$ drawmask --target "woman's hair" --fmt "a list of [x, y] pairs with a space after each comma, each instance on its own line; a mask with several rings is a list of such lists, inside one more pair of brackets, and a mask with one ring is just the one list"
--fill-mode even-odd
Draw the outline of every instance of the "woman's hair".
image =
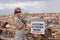
[[14, 13], [15, 15], [17, 11], [18, 13], [18, 9], [20, 11], [22, 10], [18, 7], [16, 7], [14, 11]]

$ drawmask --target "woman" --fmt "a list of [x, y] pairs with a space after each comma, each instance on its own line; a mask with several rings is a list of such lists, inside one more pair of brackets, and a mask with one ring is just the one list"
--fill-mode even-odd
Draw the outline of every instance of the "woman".
[[[16, 16], [14, 17], [14, 24], [16, 26], [16, 34], [15, 33], [14, 40], [23, 40], [23, 38], [25, 38], [24, 35], [25, 34], [25, 24], [24, 24], [25, 23], [24, 17], [22, 16], [21, 9], [19, 7], [15, 8], [15, 10], [14, 10], [14, 15]], [[25, 39], [24, 39], [25, 40]]]

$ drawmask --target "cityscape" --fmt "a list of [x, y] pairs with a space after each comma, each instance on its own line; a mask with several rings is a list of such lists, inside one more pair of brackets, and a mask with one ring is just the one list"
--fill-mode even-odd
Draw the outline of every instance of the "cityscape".
[[[24, 14], [25, 17], [26, 17], [26, 20], [29, 20], [26, 22], [26, 28], [25, 28], [26, 29], [26, 38], [28, 36], [28, 34], [31, 36], [35, 36], [39, 40], [41, 38], [41, 35], [37, 35], [35, 36], [35, 34], [32, 35], [32, 34], [29, 34], [30, 33], [30, 29], [31, 29], [31, 21], [33, 21], [31, 20], [34, 17], [36, 18], [37, 17], [37, 18], [40, 18], [40, 19], [43, 18], [44, 23], [45, 22], [45, 30], [48, 30], [47, 32], [45, 32], [46, 33], [44, 36], [48, 37], [46, 38], [47, 39], [47, 38], [51, 38], [52, 39], [54, 38], [59, 40], [60, 37], [60, 31], [59, 31], [60, 30], [60, 13], [31, 13], [31, 14]], [[6, 26], [9, 29], [10, 28], [10, 29], [14, 29], [16, 27], [13, 25], [13, 18], [14, 18], [14, 15], [3, 15], [3, 16], [0, 16], [0, 22], [8, 22], [9, 24], [8, 24], [9, 26]], [[10, 35], [9, 35], [10, 37], [14, 37], [12, 36], [14, 33], [10, 33]], [[0, 24], [1, 27], [1, 24]], [[49, 30], [49, 29], [51, 29]], [[47, 35], [49, 35], [47, 36]], [[30, 18], [30, 19], [29, 18]], [[39, 20], [39, 19], [38, 19]], [[14, 32], [14, 31], [13, 31]], [[37, 37], [36, 36], [37, 36]], [[40, 38], [39, 37], [40, 37]]]

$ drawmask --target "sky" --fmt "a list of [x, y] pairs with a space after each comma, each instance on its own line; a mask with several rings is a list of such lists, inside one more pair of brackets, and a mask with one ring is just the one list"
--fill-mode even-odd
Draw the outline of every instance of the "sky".
[[56, 12], [60, 12], [60, 0], [0, 0], [0, 13], [1, 15], [6, 14], [13, 14], [14, 13], [14, 9], [17, 7], [20, 7], [22, 10], [22, 12], [35, 13], [47, 13], [54, 12], [54, 13]]

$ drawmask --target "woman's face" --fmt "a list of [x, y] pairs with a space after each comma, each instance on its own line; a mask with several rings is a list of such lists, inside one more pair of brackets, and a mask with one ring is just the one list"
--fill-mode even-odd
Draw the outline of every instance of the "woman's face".
[[16, 14], [18, 17], [22, 16], [21, 11], [22, 10], [17, 10]]

